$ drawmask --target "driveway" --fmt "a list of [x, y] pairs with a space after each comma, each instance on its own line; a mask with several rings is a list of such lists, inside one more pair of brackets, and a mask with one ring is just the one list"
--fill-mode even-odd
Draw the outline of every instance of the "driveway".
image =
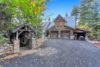
[[28, 55], [23, 57], [15, 58], [5, 62], [0, 62], [0, 65], [3, 67], [100, 67], [100, 48], [98, 48], [87, 42], [83, 41], [68, 40], [54, 39], [50, 40], [50, 39], [45, 42], [43, 47], [40, 48], [42, 49], [38, 49], [37, 52], [33, 53], [32, 55]]

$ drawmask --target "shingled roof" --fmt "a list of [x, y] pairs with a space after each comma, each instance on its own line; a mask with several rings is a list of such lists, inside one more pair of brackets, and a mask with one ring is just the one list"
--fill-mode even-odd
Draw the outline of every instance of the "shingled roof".
[[90, 31], [79, 28], [75, 28], [74, 31], [80, 30], [78, 31], [80, 31], [89, 33]]
[[63, 21], [64, 22], [68, 22], [60, 15], [59, 14], [55, 20], [54, 18], [54, 22], [55, 22], [59, 19]]
[[[53, 26], [46, 30], [46, 31], [51, 30], [60, 30], [56, 28], [55, 25]], [[67, 29], [73, 30], [75, 29], [69, 26], [64, 26], [66, 30]]]
[[[46, 28], [46, 30], [58, 30], [55, 28], [55, 24], [53, 22], [49, 22], [49, 24], [47, 25], [48, 27]], [[63, 22], [67, 23], [67, 20], [69, 20], [69, 18], [67, 19], [62, 17], [61, 15], [59, 15], [56, 17], [56, 19], [54, 19], [54, 22], [56, 22], [59, 19], [62, 20]], [[67, 29], [72, 29], [73, 31], [74, 27], [72, 27], [68, 25], [65, 25], [65, 28], [67, 28]], [[74, 22], [74, 21], [71, 21], [71, 22]], [[70, 21], [69, 22], [70, 23]], [[48, 25], [49, 25], [49, 26]]]

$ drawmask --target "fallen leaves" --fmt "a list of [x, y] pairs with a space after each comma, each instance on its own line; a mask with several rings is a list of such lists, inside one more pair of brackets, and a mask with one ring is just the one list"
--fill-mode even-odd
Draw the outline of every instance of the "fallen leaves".
[[96, 42], [95, 45], [96, 47], [100, 47], [100, 42]]
[[7, 60], [8, 58], [8, 60], [13, 58], [18, 57], [18, 54], [13, 54], [8, 56], [7, 56], [3, 58], [0, 59], [3, 60]]

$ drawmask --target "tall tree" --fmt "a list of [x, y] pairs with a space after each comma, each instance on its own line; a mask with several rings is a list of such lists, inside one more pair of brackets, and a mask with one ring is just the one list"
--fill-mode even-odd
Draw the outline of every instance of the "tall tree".
[[[83, 28], [91, 31], [95, 33], [96, 33], [96, 30], [97, 28], [95, 28], [94, 24], [98, 24], [98, 22], [100, 18], [99, 18], [98, 3], [97, 0], [81, 0], [81, 6], [80, 6], [80, 22], [79, 22], [80, 27], [83, 27]], [[87, 26], [84, 26], [84, 25], [87, 25]], [[83, 26], [84, 26], [84, 27]]]
[[[0, 29], [2, 32], [6, 29], [8, 29], [5, 27], [8, 27], [11, 21], [11, 14], [9, 12], [8, 14], [6, 10], [7, 8], [6, 4], [0, 3], [0, 10], [1, 8], [0, 13]], [[6, 22], [6, 23], [5, 24], [5, 22]]]
[[[45, 7], [47, 0], [0, 0], [1, 5], [2, 4], [6, 4], [7, 7], [5, 11], [7, 13], [11, 13], [12, 17], [11, 21], [12, 19], [11, 27], [18, 25], [16, 24], [28, 23], [34, 26], [38, 26], [38, 28], [40, 28], [42, 23], [40, 22], [42, 22], [42, 18], [45, 8]], [[17, 21], [14, 20], [17, 19]]]
[[97, 1], [95, 0], [81, 0], [80, 14], [80, 21], [81, 19], [80, 24], [84, 25], [82, 24], [89, 23], [89, 25], [90, 25], [97, 22], [98, 18], [98, 12], [97, 7], [98, 9], [97, 5]]
[[78, 27], [76, 26], [78, 17], [79, 11], [79, 9], [76, 5], [72, 10], [71, 16], [74, 16], [75, 18], [75, 28]]

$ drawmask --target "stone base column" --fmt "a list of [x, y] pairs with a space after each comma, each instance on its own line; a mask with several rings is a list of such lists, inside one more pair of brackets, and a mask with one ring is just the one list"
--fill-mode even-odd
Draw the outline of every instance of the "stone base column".
[[18, 40], [14, 40], [14, 44], [13, 49], [14, 52], [12, 53], [19, 53], [20, 51], [20, 43], [19, 38]]
[[61, 38], [61, 31], [58, 31], [58, 38]]
[[70, 39], [74, 39], [73, 30], [71, 30], [70, 33]]
[[37, 44], [36, 42], [36, 38], [32, 38], [32, 49], [36, 48]]

